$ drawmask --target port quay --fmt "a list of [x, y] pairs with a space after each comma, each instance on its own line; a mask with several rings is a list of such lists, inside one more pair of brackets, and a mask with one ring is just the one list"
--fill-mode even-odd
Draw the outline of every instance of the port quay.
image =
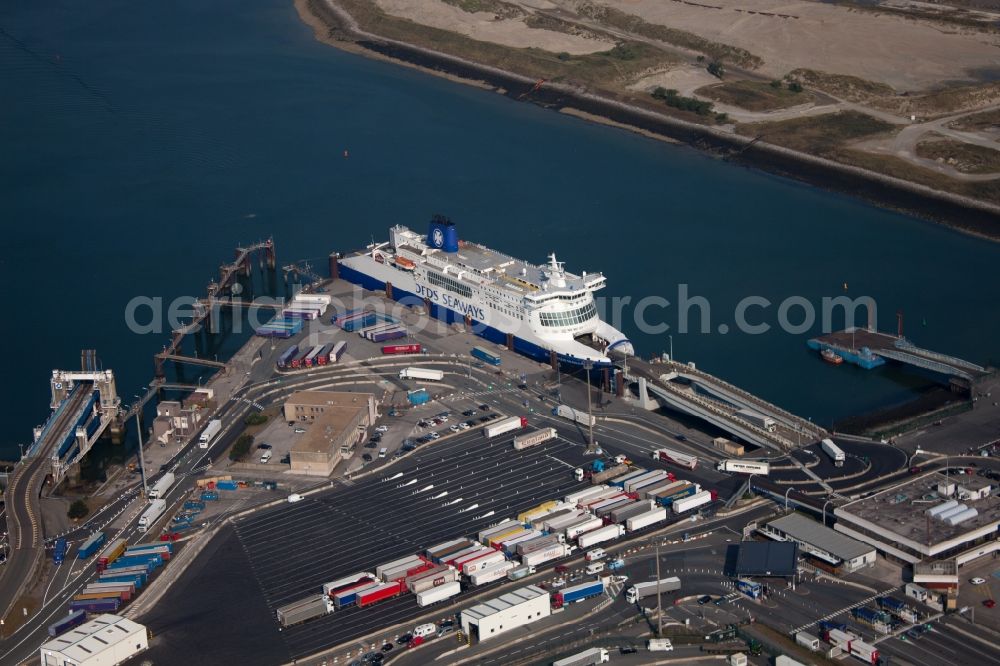
[[[452, 222], [435, 216], [425, 233], [393, 226], [389, 239], [352, 252], [332, 252], [323, 275], [306, 263], [280, 264], [273, 239], [239, 247], [161, 350], [153, 352], [153, 376], [146, 392], [123, 403], [113, 369], [103, 368], [96, 350], [83, 350], [80, 368], [52, 370], [49, 415], [9, 474], [4, 494], [7, 541], [0, 576], [0, 663], [66, 663], [90, 651], [111, 622], [139, 642], [119, 663], [223, 662], [254, 664], [455, 663], [601, 663], [612, 649], [627, 663], [648, 663], [632, 653], [676, 648], [678, 656], [768, 654], [804, 661], [812, 653], [915, 661], [925, 625], [964, 663], [1000, 663], [1000, 653], [984, 647], [1000, 629], [988, 623], [987, 640], [963, 642], [971, 591], [958, 580], [1000, 551], [988, 466], [1000, 443], [992, 369], [918, 347], [903, 337], [857, 327], [807, 341], [810, 349], [873, 371], [888, 363], [935, 375], [957, 397], [944, 410], [915, 416], [890, 439], [829, 431], [700, 369], [696, 361], [643, 357], [621, 333], [599, 319], [591, 303], [605, 276], [571, 272], [553, 255], [538, 266], [459, 238]], [[222, 360], [188, 352], [253, 305], [269, 313], [237, 351]], [[101, 446], [121, 446], [131, 428], [140, 436], [137, 451], [96, 483], [83, 478], [79, 463]], [[880, 518], [934, 507], [932, 515], [890, 545]], [[258, 302], [245, 298], [258, 278], [288, 286], [291, 299]], [[87, 503], [81, 519], [62, 516], [75, 498]], [[487, 311], [505, 313], [517, 326], [499, 324]], [[185, 367], [211, 376], [193, 383]]]

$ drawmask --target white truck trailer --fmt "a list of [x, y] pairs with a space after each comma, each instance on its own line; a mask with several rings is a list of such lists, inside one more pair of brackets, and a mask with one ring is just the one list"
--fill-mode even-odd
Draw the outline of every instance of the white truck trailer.
[[147, 532], [152, 526], [166, 511], [166, 501], [162, 499], [157, 499], [149, 503], [148, 507], [140, 517], [137, 526], [139, 532]]
[[199, 448], [208, 448], [220, 431], [222, 427], [222, 422], [218, 419], [211, 419], [208, 424], [199, 437]]
[[677, 577], [671, 577], [656, 581], [650, 581], [638, 583], [626, 589], [626, 601], [629, 603], [635, 603], [641, 599], [657, 594], [657, 588], [662, 595], [662, 593], [680, 590], [681, 586], [681, 580]]
[[718, 471], [730, 473], [746, 474], [750, 474], [768, 476], [770, 467], [768, 462], [747, 461], [730, 459], [720, 462], [717, 466]]
[[553, 662], [552, 666], [595, 666], [602, 663], [606, 663], [610, 661], [610, 654], [608, 650], [603, 648], [591, 648], [587, 650]]
[[153, 500], [163, 497], [167, 491], [171, 488], [175, 480], [175, 475], [171, 472], [167, 472], [162, 475], [148, 492], [148, 499]]
[[562, 417], [581, 424], [590, 426], [596, 424], [596, 418], [584, 411], [575, 409], [566, 405], [558, 405], [553, 411], [554, 415]]
[[415, 367], [406, 367], [399, 371], [399, 379], [413, 379], [420, 380], [441, 381], [445, 373], [440, 370]]
[[525, 418], [517, 416], [512, 416], [495, 422], [483, 429], [484, 437], [491, 438], [509, 432], [523, 428], [528, 424]]
[[777, 424], [775, 420], [771, 418], [748, 409], [741, 409], [736, 412], [737, 416], [743, 420], [768, 432], [773, 432], [777, 429]]
[[822, 450], [830, 457], [834, 465], [838, 467], [843, 466], [846, 459], [846, 455], [842, 449], [834, 443], [831, 439], [826, 438], [822, 440], [821, 445]]

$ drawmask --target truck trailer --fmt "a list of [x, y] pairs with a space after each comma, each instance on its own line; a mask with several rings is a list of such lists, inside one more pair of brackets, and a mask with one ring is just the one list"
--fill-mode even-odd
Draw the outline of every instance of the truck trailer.
[[671, 449], [665, 448], [661, 448], [653, 451], [651, 455], [653, 459], [673, 464], [688, 469], [692, 470], [697, 467], [698, 457]]
[[279, 607], [276, 611], [277, 618], [282, 627], [285, 628], [334, 612], [335, 608], [329, 597], [322, 595], [313, 595], [304, 599]]
[[687, 497], [675, 500], [672, 504], [672, 508], [675, 514], [679, 514], [713, 502], [713, 495], [711, 491], [703, 490]]
[[619, 538], [624, 535], [625, 531], [624, 527], [620, 525], [608, 525], [608, 526], [585, 533], [578, 537], [577, 541], [579, 548], [588, 548], [594, 545]]
[[522, 434], [515, 437], [513, 441], [513, 446], [515, 450], [523, 450], [538, 445], [556, 437], [557, 433], [556, 429], [549, 427], [534, 432]]
[[567, 556], [571, 551], [570, 545], [558, 543], [546, 548], [532, 551], [524, 554], [520, 558], [523, 565], [531, 567], [535, 567], [550, 561], [558, 559]]
[[221, 430], [222, 426], [222, 421], [219, 419], [211, 419], [206, 427], [199, 436], [199, 447], [204, 449], [209, 447]]
[[626, 527], [629, 532], [633, 532], [661, 522], [665, 521], [667, 516], [666, 509], [662, 507], [659, 507], [626, 519]]
[[483, 429], [483, 433], [486, 438], [491, 438], [509, 432], [523, 428], [527, 426], [527, 418], [516, 416], [512, 416], [495, 422], [487, 426]]
[[148, 492], [148, 499], [153, 500], [163, 497], [172, 486], [175, 480], [175, 476], [173, 472], [168, 471], [162, 475]]
[[446, 600], [458, 595], [461, 591], [461, 583], [457, 581], [451, 581], [435, 587], [432, 587], [416, 594], [416, 599], [418, 606], [423, 607]]
[[831, 459], [834, 465], [838, 467], [843, 466], [846, 459], [845, 452], [829, 438], [826, 438], [821, 441], [821, 448]]
[[515, 568], [515, 561], [506, 560], [505, 561], [486, 566], [474, 572], [470, 576], [470, 581], [473, 585], [477, 586], [498, 580], [502, 578], [506, 578], [508, 573]]
[[721, 461], [717, 466], [717, 470], [722, 472], [743, 474], [768, 475], [770, 467], [768, 462], [747, 461], [730, 459]]
[[440, 370], [415, 367], [405, 367], [399, 373], [399, 379], [403, 380], [410, 379], [436, 381], [441, 381], [444, 377], [444, 372]]
[[77, 559], [83, 560], [88, 558], [95, 553], [102, 547], [105, 542], [105, 536], [104, 532], [98, 531], [91, 534], [78, 549], [77, 555]]
[[626, 589], [626, 601], [629, 603], [635, 603], [643, 598], [657, 594], [657, 588], [661, 594], [663, 593], [677, 591], [681, 589], [681, 580], [677, 577], [670, 577], [654, 581], [640, 582]]
[[608, 650], [603, 648], [591, 648], [587, 650], [553, 662], [551, 666], [593, 666], [610, 661], [610, 655]]
[[553, 605], [558, 608], [570, 603], [584, 600], [604, 593], [604, 582], [599, 580], [562, 589], [553, 596]]
[[139, 532], [147, 532], [165, 512], [166, 508], [166, 501], [162, 499], [154, 499], [149, 505], [145, 512], [140, 516], [137, 527]]
[[736, 416], [749, 423], [768, 432], [773, 432], [777, 429], [777, 424], [775, 420], [751, 410], [747, 409], [741, 409], [736, 412]]
[[572, 408], [566, 405], [559, 405], [552, 410], [552, 414], [590, 427], [596, 423], [596, 418], [586, 412]]

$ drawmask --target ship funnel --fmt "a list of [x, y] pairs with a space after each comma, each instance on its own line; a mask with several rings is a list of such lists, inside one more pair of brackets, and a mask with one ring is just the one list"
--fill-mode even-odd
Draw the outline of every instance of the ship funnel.
[[427, 246], [451, 253], [458, 251], [458, 241], [457, 230], [454, 224], [447, 217], [440, 215], [435, 215], [430, 222], [427, 239]]

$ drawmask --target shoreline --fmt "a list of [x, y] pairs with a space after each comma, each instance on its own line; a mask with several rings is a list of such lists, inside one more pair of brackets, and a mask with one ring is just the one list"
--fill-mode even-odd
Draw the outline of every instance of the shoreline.
[[863, 200], [879, 207], [899, 212], [993, 242], [1000, 242], [1000, 206], [933, 189], [927, 186], [800, 152], [717, 129], [664, 115], [566, 85], [547, 82], [537, 89], [535, 80], [508, 71], [365, 32], [359, 28], [350, 15], [332, 0], [294, 0], [294, 5], [302, 21], [311, 27], [317, 40], [341, 50], [412, 68], [456, 82], [494, 91], [516, 101], [525, 101], [591, 122], [626, 130], [654, 139], [687, 145], [734, 164], [781, 176], [825, 190]]

